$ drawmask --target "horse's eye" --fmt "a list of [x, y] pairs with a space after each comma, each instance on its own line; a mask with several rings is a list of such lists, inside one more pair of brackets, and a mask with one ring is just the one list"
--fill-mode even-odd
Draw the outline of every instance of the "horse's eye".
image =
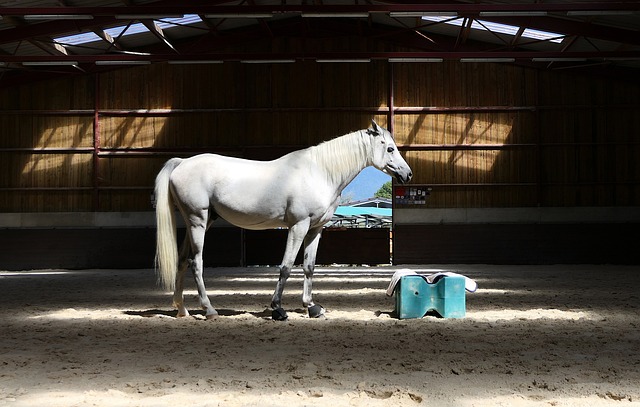
[[394, 151], [394, 147], [391, 146], [387, 148], [387, 152], [390, 153], [392, 153]]

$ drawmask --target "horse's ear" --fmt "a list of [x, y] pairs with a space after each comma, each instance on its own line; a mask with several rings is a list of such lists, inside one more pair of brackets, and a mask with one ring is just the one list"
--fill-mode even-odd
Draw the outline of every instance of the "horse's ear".
[[380, 133], [380, 129], [378, 125], [377, 124], [373, 118], [372, 120], [372, 127], [376, 133]]
[[375, 135], [373, 136], [379, 135], [383, 134], [382, 133], [379, 126], [377, 124], [373, 118], [372, 120], [372, 129], [370, 130], [370, 134]]

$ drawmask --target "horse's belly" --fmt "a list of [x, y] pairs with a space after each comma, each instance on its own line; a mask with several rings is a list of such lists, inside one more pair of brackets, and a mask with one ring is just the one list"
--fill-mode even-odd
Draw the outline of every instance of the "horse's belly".
[[258, 230], [278, 228], [287, 226], [282, 216], [279, 216], [278, 212], [257, 213], [253, 213], [250, 211], [240, 211], [221, 205], [214, 205], [214, 209], [217, 215], [233, 225], [246, 229]]

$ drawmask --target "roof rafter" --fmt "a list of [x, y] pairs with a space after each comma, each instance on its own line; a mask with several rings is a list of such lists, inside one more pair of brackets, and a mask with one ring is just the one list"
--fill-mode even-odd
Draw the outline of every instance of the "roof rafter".
[[171, 42], [166, 36], [163, 31], [153, 20], [148, 20], [146, 19], [141, 21], [144, 26], [162, 42], [175, 52], [178, 53], [177, 49], [175, 47]]
[[123, 50], [119, 43], [117, 43], [113, 37], [103, 29], [102, 29], [97, 28], [92, 30], [96, 35], [104, 41], [108, 43], [112, 47], [119, 50]]

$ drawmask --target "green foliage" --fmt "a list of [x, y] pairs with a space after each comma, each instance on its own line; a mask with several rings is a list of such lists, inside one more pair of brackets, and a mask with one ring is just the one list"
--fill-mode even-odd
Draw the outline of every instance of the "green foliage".
[[392, 183], [393, 182], [389, 181], [385, 183], [380, 187], [380, 188], [374, 195], [374, 197], [385, 198], [391, 199], [392, 197]]

